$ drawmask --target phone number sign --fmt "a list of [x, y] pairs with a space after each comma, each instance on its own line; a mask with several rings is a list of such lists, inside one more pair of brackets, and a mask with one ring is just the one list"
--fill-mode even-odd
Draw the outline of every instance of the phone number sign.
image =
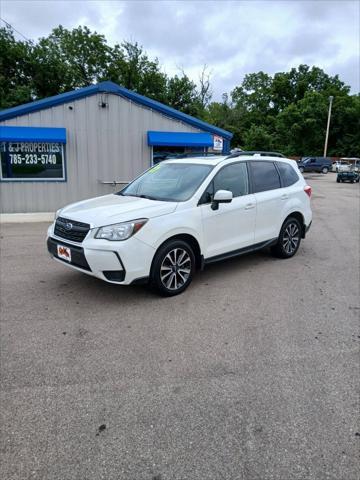
[[58, 181], [65, 180], [65, 171], [64, 144], [55, 142], [51, 143], [45, 142], [1, 142], [0, 146], [1, 160], [1, 179], [6, 181], [17, 180], [29, 180], [33, 181], [40, 180]]

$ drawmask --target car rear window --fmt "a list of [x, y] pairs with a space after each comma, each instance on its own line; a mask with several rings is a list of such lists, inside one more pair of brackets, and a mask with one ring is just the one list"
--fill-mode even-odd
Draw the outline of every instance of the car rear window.
[[287, 187], [292, 185], [298, 181], [299, 179], [298, 175], [293, 167], [287, 163], [281, 162], [276, 162], [276, 164], [279, 170], [283, 187]]

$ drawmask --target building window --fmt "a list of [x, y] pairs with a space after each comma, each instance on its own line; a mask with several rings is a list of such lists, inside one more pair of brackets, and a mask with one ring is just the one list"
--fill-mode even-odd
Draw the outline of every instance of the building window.
[[153, 146], [153, 163], [154, 165], [164, 160], [170, 159], [183, 158], [198, 156], [202, 156], [206, 154], [206, 147], [185, 147], [179, 146], [181, 147], [167, 146]]
[[4, 141], [0, 143], [1, 163], [1, 181], [66, 181], [65, 170], [65, 144], [58, 142], [20, 142]]

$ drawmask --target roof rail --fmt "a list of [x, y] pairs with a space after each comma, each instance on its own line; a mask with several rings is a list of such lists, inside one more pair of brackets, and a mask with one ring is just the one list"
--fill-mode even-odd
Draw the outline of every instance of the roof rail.
[[241, 156], [267, 156], [274, 157], [287, 158], [282, 154], [277, 152], [257, 151], [239, 151], [233, 153], [226, 158], [235, 158]]

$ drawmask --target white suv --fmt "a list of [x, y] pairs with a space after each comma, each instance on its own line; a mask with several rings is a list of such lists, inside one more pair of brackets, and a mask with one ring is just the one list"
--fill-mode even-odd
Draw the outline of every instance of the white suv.
[[236, 153], [227, 157], [204, 157], [165, 161], [151, 168], [137, 178], [120, 192], [75, 203], [57, 211], [55, 222], [49, 227], [47, 242], [49, 252], [53, 258], [71, 267], [109, 282], [120, 284], [149, 283], [156, 287], [161, 294], [168, 296], [179, 294], [189, 286], [196, 270], [203, 268], [206, 264], [270, 246], [274, 254], [282, 258], [289, 258], [294, 255], [311, 224], [312, 216], [310, 205], [311, 187], [307, 185], [295, 162], [284, 158], [243, 156]]

